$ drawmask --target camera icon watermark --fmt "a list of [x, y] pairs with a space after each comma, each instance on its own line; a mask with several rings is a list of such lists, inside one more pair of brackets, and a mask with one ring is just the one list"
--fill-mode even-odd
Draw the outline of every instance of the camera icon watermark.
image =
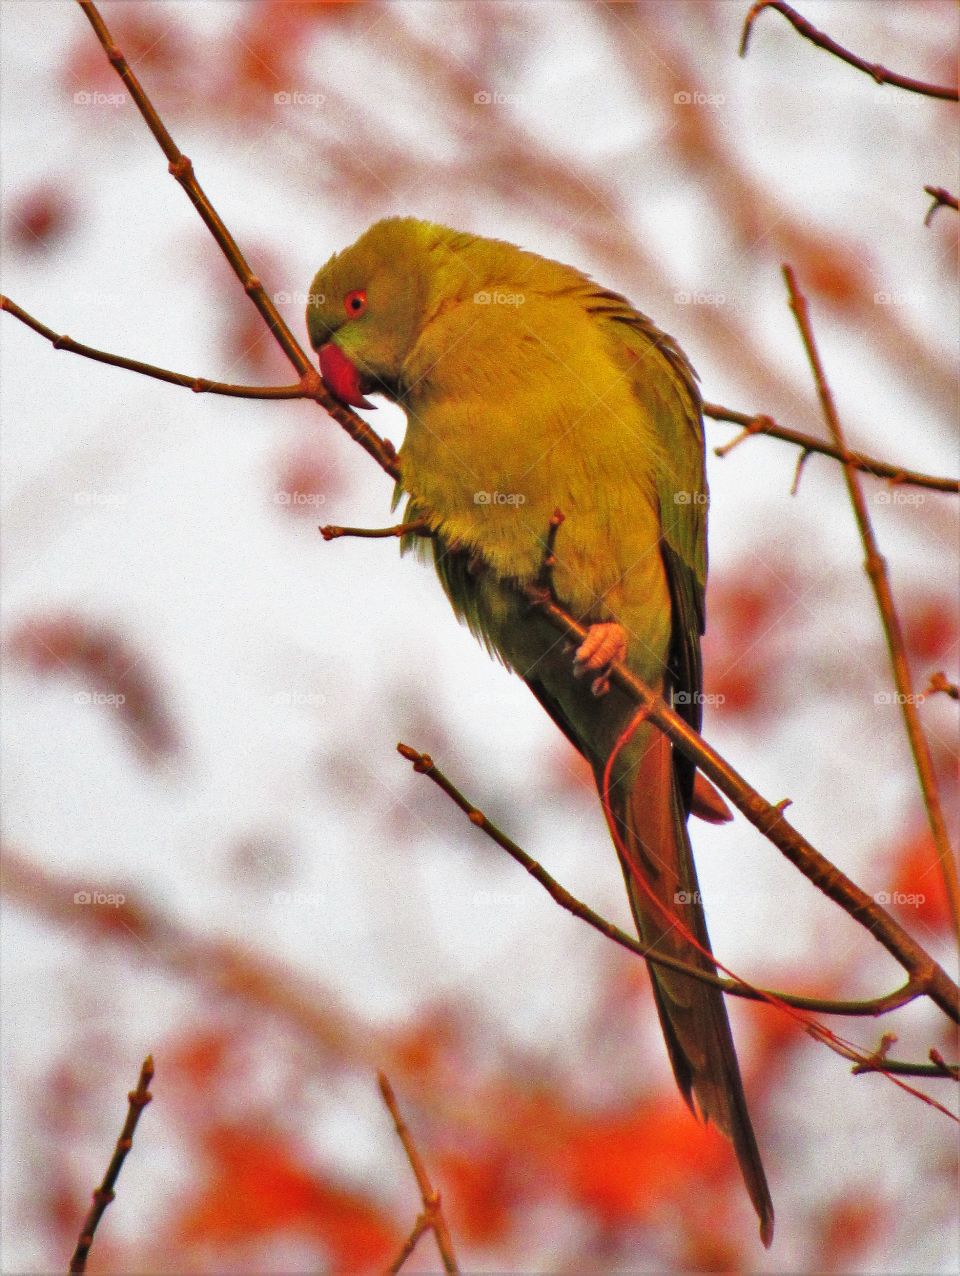
[[527, 499], [526, 495], [522, 493], [507, 493], [496, 491], [476, 491], [473, 496], [473, 504], [484, 506], [521, 506], [525, 504]]
[[492, 292], [486, 291], [478, 291], [473, 298], [474, 304], [481, 305], [499, 305], [519, 307], [524, 304], [526, 299], [525, 294], [511, 292], [503, 290], [496, 290]]
[[690, 105], [718, 107], [724, 104], [726, 99], [724, 94], [718, 93], [705, 93], [701, 91], [689, 91], [681, 90], [674, 94], [673, 101], [675, 105]]
[[674, 894], [674, 902], [681, 905], [698, 904], [702, 904], [702, 898], [700, 891], [679, 891]]
[[709, 501], [708, 493], [700, 491], [679, 490], [674, 492], [673, 499], [674, 503], [678, 505], [707, 505]]
[[497, 90], [481, 90], [474, 94], [473, 100], [475, 105], [501, 105], [518, 106], [523, 100], [523, 96], [519, 94], [501, 92]]
[[121, 92], [106, 93], [101, 91], [79, 90], [73, 94], [73, 101], [75, 105], [84, 106], [103, 106], [114, 107], [124, 105], [127, 100], [126, 94]]
[[123, 893], [115, 892], [108, 893], [99, 891], [80, 890], [74, 893], [73, 900], [74, 904], [78, 906], [98, 905], [118, 908], [126, 904], [126, 897]]
[[85, 691], [74, 692], [73, 700], [75, 704], [86, 706], [104, 706], [112, 708], [117, 708], [127, 703], [125, 694], [117, 692]]
[[873, 899], [879, 905], [885, 907], [891, 905], [902, 907], [922, 907], [926, 902], [926, 895], [918, 892], [889, 891], [881, 891], [874, 894]]
[[274, 103], [279, 106], [305, 106], [316, 108], [323, 105], [327, 97], [322, 93], [293, 89], [275, 92], [273, 96]]

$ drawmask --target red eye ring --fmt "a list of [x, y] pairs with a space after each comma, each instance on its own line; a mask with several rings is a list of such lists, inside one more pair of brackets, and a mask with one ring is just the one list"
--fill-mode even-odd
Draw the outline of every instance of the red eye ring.
[[344, 298], [344, 307], [348, 315], [353, 318], [359, 317], [365, 313], [367, 305], [367, 295], [365, 289], [356, 289], [347, 293]]

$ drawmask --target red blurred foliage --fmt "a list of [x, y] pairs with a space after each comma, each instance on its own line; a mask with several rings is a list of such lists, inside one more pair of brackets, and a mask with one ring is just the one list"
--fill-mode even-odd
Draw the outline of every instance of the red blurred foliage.
[[292, 449], [288, 450], [281, 459], [273, 499], [282, 512], [318, 522], [322, 519], [324, 506], [343, 489], [343, 484], [338, 467], [328, 443], [328, 439], [321, 426]]
[[905, 642], [912, 661], [923, 664], [941, 660], [948, 654], [956, 651], [959, 638], [956, 599], [930, 592], [906, 601], [900, 609]]
[[[107, 18], [111, 34], [140, 79], [148, 84], [150, 93], [164, 111], [190, 97], [188, 61], [192, 51], [190, 41], [185, 42], [177, 25], [158, 9], [147, 5], [113, 6]], [[83, 22], [78, 28], [75, 46], [66, 60], [61, 80], [64, 90], [70, 97], [79, 92], [126, 92], [89, 28]], [[120, 109], [136, 110], [127, 92], [127, 100]]]
[[720, 579], [711, 585], [708, 596], [708, 623], [703, 645], [706, 695], [717, 697], [723, 713], [753, 715], [769, 712], [782, 699], [778, 683], [781, 673], [781, 662], [772, 644], [775, 632], [791, 610], [795, 594], [793, 569], [780, 563], [774, 572], [758, 564], [755, 569]]
[[510, 1234], [517, 1197], [516, 1172], [517, 1156], [499, 1141], [490, 1143], [486, 1148], [471, 1147], [469, 1151], [445, 1153], [436, 1158], [437, 1169], [432, 1179], [441, 1184], [447, 1219], [455, 1234], [476, 1245], [490, 1245], [504, 1240]]
[[11, 199], [7, 206], [6, 223], [7, 238], [14, 247], [27, 251], [42, 251], [59, 246], [64, 237], [72, 231], [76, 222], [74, 203], [59, 184], [43, 181], [24, 193]]
[[831, 1202], [821, 1219], [817, 1230], [814, 1251], [818, 1257], [818, 1270], [826, 1272], [848, 1272], [859, 1269], [857, 1262], [867, 1247], [875, 1245], [882, 1234], [887, 1220], [887, 1212], [880, 1201], [851, 1193]]
[[99, 704], [110, 710], [146, 763], [154, 764], [176, 753], [182, 747], [178, 732], [166, 707], [158, 679], [149, 667], [144, 653], [132, 647], [113, 627], [70, 614], [61, 614], [21, 622], [8, 641], [8, 649], [13, 658], [38, 675], [67, 675], [91, 687], [87, 703]]
[[921, 828], [902, 842], [896, 853], [896, 862], [890, 889], [891, 902], [907, 925], [918, 922], [932, 929], [948, 933], [951, 923], [945, 888], [932, 837], [928, 828]]
[[199, 1135], [209, 1174], [206, 1184], [187, 1202], [175, 1230], [183, 1244], [237, 1245], [252, 1239], [288, 1234], [319, 1240], [328, 1251], [332, 1271], [367, 1271], [382, 1267], [398, 1246], [394, 1223], [360, 1195], [331, 1184], [320, 1170], [309, 1165], [285, 1132], [258, 1127], [214, 1124]]
[[589, 1209], [605, 1227], [622, 1227], [652, 1217], [666, 1204], [731, 1179], [736, 1167], [729, 1146], [715, 1128], [700, 1122], [670, 1098], [662, 1103], [650, 1103], [604, 1115], [582, 1118], [565, 1140], [562, 1171], [572, 1198]]

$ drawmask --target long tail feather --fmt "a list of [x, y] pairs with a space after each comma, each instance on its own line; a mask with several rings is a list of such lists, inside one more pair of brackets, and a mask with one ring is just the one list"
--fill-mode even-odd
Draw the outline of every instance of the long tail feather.
[[[636, 879], [634, 868], [620, 855], [631, 906], [640, 937], [663, 953], [713, 972], [714, 964], [685, 939], [675, 923], [680, 922], [708, 952], [710, 946], [684, 814], [675, 782], [670, 743], [657, 729], [643, 726], [629, 747], [629, 779], [610, 789], [611, 814], [629, 856], [662, 908], [658, 908]], [[774, 1210], [747, 1106], [723, 994], [718, 990], [678, 973], [649, 966], [662, 1027], [677, 1084], [691, 1109], [714, 1121], [733, 1144], [748, 1192], [760, 1220], [760, 1234], [765, 1247], [772, 1243]]]

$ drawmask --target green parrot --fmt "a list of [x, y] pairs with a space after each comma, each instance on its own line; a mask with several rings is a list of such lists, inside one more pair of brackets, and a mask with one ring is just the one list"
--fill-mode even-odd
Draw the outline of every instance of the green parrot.
[[[701, 403], [695, 373], [680, 347], [623, 298], [572, 268], [512, 245], [410, 218], [380, 220], [319, 270], [310, 287], [307, 324], [325, 385], [342, 403], [371, 408], [364, 395], [377, 392], [400, 405], [408, 417], [395, 502], [406, 493], [405, 521], [424, 521], [433, 536], [407, 536], [402, 545], [430, 557], [455, 612], [492, 654], [521, 676], [545, 710], [591, 765], [602, 795], [605, 780], [631, 907], [642, 942], [707, 971], [716, 967], [676, 929], [677, 921], [711, 950], [686, 825], [691, 810], [710, 820], [730, 818], [721, 798], [655, 726], [643, 721], [623, 744], [637, 706], [605, 677], [611, 662], [620, 661], [665, 695], [696, 730], [701, 723], [707, 497]], [[774, 1211], [748, 1111], [723, 995], [715, 988], [663, 967], [649, 966], [662, 1028], [677, 1084], [691, 1110], [716, 1123], [734, 1146], [765, 1246], [772, 1240]], [[562, 511], [551, 582], [558, 602], [588, 629], [575, 653], [520, 590], [540, 573], [551, 516]]]

